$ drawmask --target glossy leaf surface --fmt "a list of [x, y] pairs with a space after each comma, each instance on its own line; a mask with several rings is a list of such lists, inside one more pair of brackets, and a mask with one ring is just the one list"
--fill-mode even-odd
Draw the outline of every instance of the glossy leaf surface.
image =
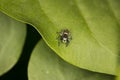
[[22, 53], [22, 51], [24, 44], [26, 33], [26, 28], [25, 24], [19, 22], [15, 20], [14, 20], [11, 18], [2, 13], [0, 13], [0, 75], [2, 75], [9, 70], [15, 65], [19, 58], [21, 53]]
[[[58, 55], [68, 62], [82, 68], [98, 72], [111, 74], [115, 75], [116, 73], [116, 67], [117, 57], [119, 52], [120, 46], [120, 17], [119, 13], [120, 11], [119, 6], [120, 0], [11, 0], [0, 0], [0, 9], [7, 14], [21, 21], [26, 22], [33, 25], [40, 33], [45, 41], [49, 47], [55, 51]], [[58, 45], [58, 40], [56, 39], [59, 34], [55, 34], [63, 29], [68, 29], [72, 35], [72, 39], [67, 47], [62, 42], [59, 47]]]
[[29, 80], [113, 80], [114, 78], [114, 76], [103, 74], [92, 72], [85, 70], [81, 69], [70, 64], [64, 61], [57, 55], [47, 46], [43, 40], [41, 40], [36, 46], [32, 53], [29, 64], [28, 69], [28, 76]]

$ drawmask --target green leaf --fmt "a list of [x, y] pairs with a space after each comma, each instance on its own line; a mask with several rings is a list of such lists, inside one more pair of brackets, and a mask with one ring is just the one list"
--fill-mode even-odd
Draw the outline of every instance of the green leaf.
[[[117, 70], [116, 75], [116, 79], [114, 80], [120, 80], [120, 57], [119, 55], [118, 59], [117, 63], [118, 61], [116, 72]], [[119, 52], [119, 54], [120, 54], [120, 53]]]
[[[116, 73], [116, 67], [117, 57], [119, 52], [120, 46], [120, 41], [119, 43], [120, 37], [120, 14], [118, 14], [120, 11], [119, 6], [120, 8], [120, 5], [115, 5], [120, 3], [120, 1], [118, 0], [11, 0], [0, 0], [0, 10], [15, 18], [24, 22], [26, 22], [33, 25], [38, 30], [49, 47], [55, 51], [59, 56], [68, 62], [82, 68], [98, 72], [106, 73], [115, 75]], [[61, 29], [69, 29], [71, 33], [72, 37], [72, 39], [67, 47], [64, 46], [66, 45], [61, 43], [61, 44], [62, 45], [58, 46], [58, 40], [56, 40], [57, 36], [59, 36], [55, 33], [61, 31]]]
[[66, 61], [64, 61], [58, 56], [47, 46], [43, 40], [41, 40], [37, 45], [33, 51], [31, 56], [28, 68], [28, 76], [29, 80], [113, 80], [114, 78], [114, 76], [103, 74], [92, 72], [85, 70], [81, 69], [70, 64], [65, 62]]
[[23, 24], [14, 20], [2, 13], [0, 13], [0, 75], [2, 75], [12, 68], [16, 63], [18, 60], [22, 51], [22, 49], [23, 47], [26, 34], [26, 28], [25, 24]]
[[117, 67], [117, 71], [116, 80], [120, 80], [120, 67]]

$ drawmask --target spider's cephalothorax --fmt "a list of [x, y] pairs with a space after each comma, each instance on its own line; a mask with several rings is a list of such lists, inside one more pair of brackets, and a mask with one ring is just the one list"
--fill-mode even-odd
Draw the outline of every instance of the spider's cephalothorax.
[[58, 38], [57, 36], [58, 41], [58, 45], [60, 45], [60, 43], [62, 43], [66, 44], [67, 47], [70, 42], [72, 38], [69, 30], [67, 29], [63, 29], [65, 30], [61, 30], [60, 32], [56, 32], [58, 33]]

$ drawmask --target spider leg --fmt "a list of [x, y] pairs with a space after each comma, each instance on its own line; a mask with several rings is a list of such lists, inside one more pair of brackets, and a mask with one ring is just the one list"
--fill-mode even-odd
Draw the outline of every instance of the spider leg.
[[58, 36], [56, 39], [58, 40], [58, 45], [59, 47], [61, 42], [60, 38], [62, 37]]
[[67, 47], [69, 45], [70, 41], [68, 40], [67, 39], [66, 46]]
[[72, 36], [70, 34], [68, 38], [69, 38], [69, 41], [72, 40]]

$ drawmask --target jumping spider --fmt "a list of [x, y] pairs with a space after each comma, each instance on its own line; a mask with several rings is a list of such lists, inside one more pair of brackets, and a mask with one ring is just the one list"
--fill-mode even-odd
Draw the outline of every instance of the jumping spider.
[[57, 38], [58, 40], [58, 45], [60, 45], [60, 43], [64, 43], [66, 46], [67, 47], [72, 39], [72, 37], [70, 31], [68, 29], [64, 29], [59, 32], [57, 32], [58, 36]]

